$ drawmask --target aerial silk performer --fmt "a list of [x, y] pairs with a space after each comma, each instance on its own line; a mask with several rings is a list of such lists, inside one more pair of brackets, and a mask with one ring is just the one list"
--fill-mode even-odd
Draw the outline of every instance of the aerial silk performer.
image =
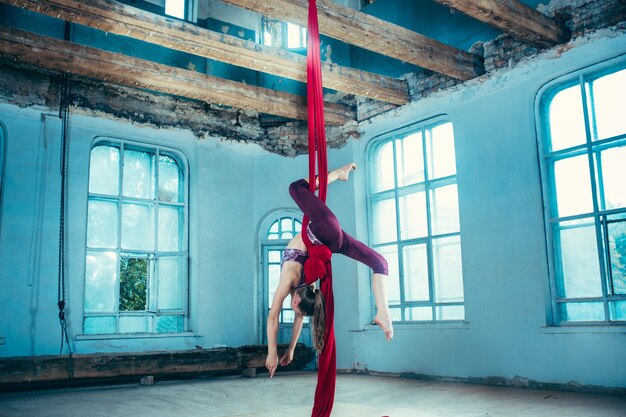
[[[312, 417], [328, 417], [331, 413], [334, 401], [336, 374], [336, 352], [334, 332], [334, 307], [331, 260], [332, 253], [340, 253], [363, 263], [373, 270], [372, 284], [377, 310], [374, 322], [380, 326], [389, 341], [394, 336], [387, 298], [387, 282], [388, 266], [384, 257], [342, 230], [336, 217], [325, 204], [328, 184], [338, 180], [347, 181], [352, 170], [357, 168], [353, 162], [331, 172], [327, 171], [326, 143], [322, 89], [320, 47], [316, 1], [310, 0], [308, 22], [307, 69], [308, 136], [309, 144], [309, 178], [293, 182], [289, 188], [290, 195], [304, 214], [301, 232], [289, 242], [283, 254], [280, 279], [272, 304], [267, 324], [268, 352], [266, 365], [272, 378], [279, 364], [284, 366], [291, 362], [293, 354], [302, 326], [304, 316], [312, 316], [314, 347], [319, 351], [318, 374]], [[277, 352], [277, 337], [280, 313], [286, 296], [291, 294], [291, 307], [295, 313], [291, 343], [279, 362]], [[315, 289], [313, 284], [320, 280], [320, 289]], [[316, 176], [316, 155], [319, 175]], [[314, 193], [319, 188], [319, 197]]]

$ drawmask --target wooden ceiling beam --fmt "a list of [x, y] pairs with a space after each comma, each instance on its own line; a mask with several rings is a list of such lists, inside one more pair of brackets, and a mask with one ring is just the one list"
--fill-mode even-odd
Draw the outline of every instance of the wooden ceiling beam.
[[[440, 73], [462, 80], [471, 79], [483, 73], [484, 69], [480, 57], [474, 54], [455, 48], [402, 27], [353, 9], [333, 3], [331, 0], [317, 0], [320, 33], [347, 43], [410, 63]], [[308, 0], [223, 0], [230, 3], [260, 13], [266, 16], [298, 24], [307, 27]]]
[[[14, 60], [49, 69], [83, 76], [121, 85], [151, 90], [198, 100], [302, 120], [307, 120], [306, 98], [299, 96], [206, 75], [193, 71], [173, 67], [77, 44], [5, 26], [0, 26], [0, 58]], [[355, 110], [350, 107], [334, 103], [325, 103], [325, 115], [328, 125], [342, 125], [351, 120], [356, 120]]]
[[461, 12], [475, 19], [499, 29], [515, 38], [541, 48], [551, 47], [569, 41], [571, 35], [569, 29], [559, 24], [554, 20], [516, 0], [433, 0], [439, 3]]
[[[306, 57], [283, 49], [264, 46], [251, 41], [216, 32], [182, 21], [148, 12], [111, 0], [0, 0], [0, 2], [23, 8], [43, 14], [105, 31], [137, 39], [181, 51], [227, 63], [299, 81], [306, 82]], [[332, 89], [399, 105], [406, 104], [409, 100], [407, 81], [322, 62], [323, 86]]]

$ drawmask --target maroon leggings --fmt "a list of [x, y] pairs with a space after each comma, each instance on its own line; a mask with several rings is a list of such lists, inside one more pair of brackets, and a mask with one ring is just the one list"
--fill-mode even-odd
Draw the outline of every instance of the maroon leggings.
[[344, 232], [341, 228], [337, 218], [332, 212], [314, 193], [310, 191], [308, 181], [301, 179], [292, 183], [289, 188], [290, 195], [299, 207], [310, 219], [310, 229], [317, 239], [330, 248], [333, 253], [340, 253], [358, 261], [368, 266], [376, 273], [387, 275], [388, 271], [387, 261], [384, 257], [361, 242]]

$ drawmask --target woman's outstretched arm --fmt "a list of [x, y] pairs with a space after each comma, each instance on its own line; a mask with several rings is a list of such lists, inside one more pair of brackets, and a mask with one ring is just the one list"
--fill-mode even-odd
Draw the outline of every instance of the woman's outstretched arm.
[[266, 361], [266, 366], [270, 374], [272, 378], [278, 365], [277, 338], [279, 323], [279, 318], [283, 303], [290, 291], [291, 283], [288, 279], [281, 279], [280, 281], [273, 300], [267, 323], [268, 353]]
[[296, 313], [292, 329], [292, 336], [290, 344], [280, 361], [280, 366], [285, 366], [289, 364], [293, 359], [293, 354], [301, 332], [303, 324], [304, 316]]

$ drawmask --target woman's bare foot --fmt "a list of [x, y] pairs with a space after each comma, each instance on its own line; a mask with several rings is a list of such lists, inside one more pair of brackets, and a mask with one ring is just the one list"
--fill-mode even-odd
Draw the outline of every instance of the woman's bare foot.
[[350, 173], [352, 170], [356, 170], [357, 167], [355, 163], [351, 163], [347, 164], [342, 167], [337, 169], [338, 179], [343, 181], [347, 181], [349, 178]]
[[388, 341], [391, 341], [393, 338], [393, 330], [392, 321], [389, 312], [381, 312], [379, 311], [375, 317], [374, 322], [381, 327], [385, 334]]

